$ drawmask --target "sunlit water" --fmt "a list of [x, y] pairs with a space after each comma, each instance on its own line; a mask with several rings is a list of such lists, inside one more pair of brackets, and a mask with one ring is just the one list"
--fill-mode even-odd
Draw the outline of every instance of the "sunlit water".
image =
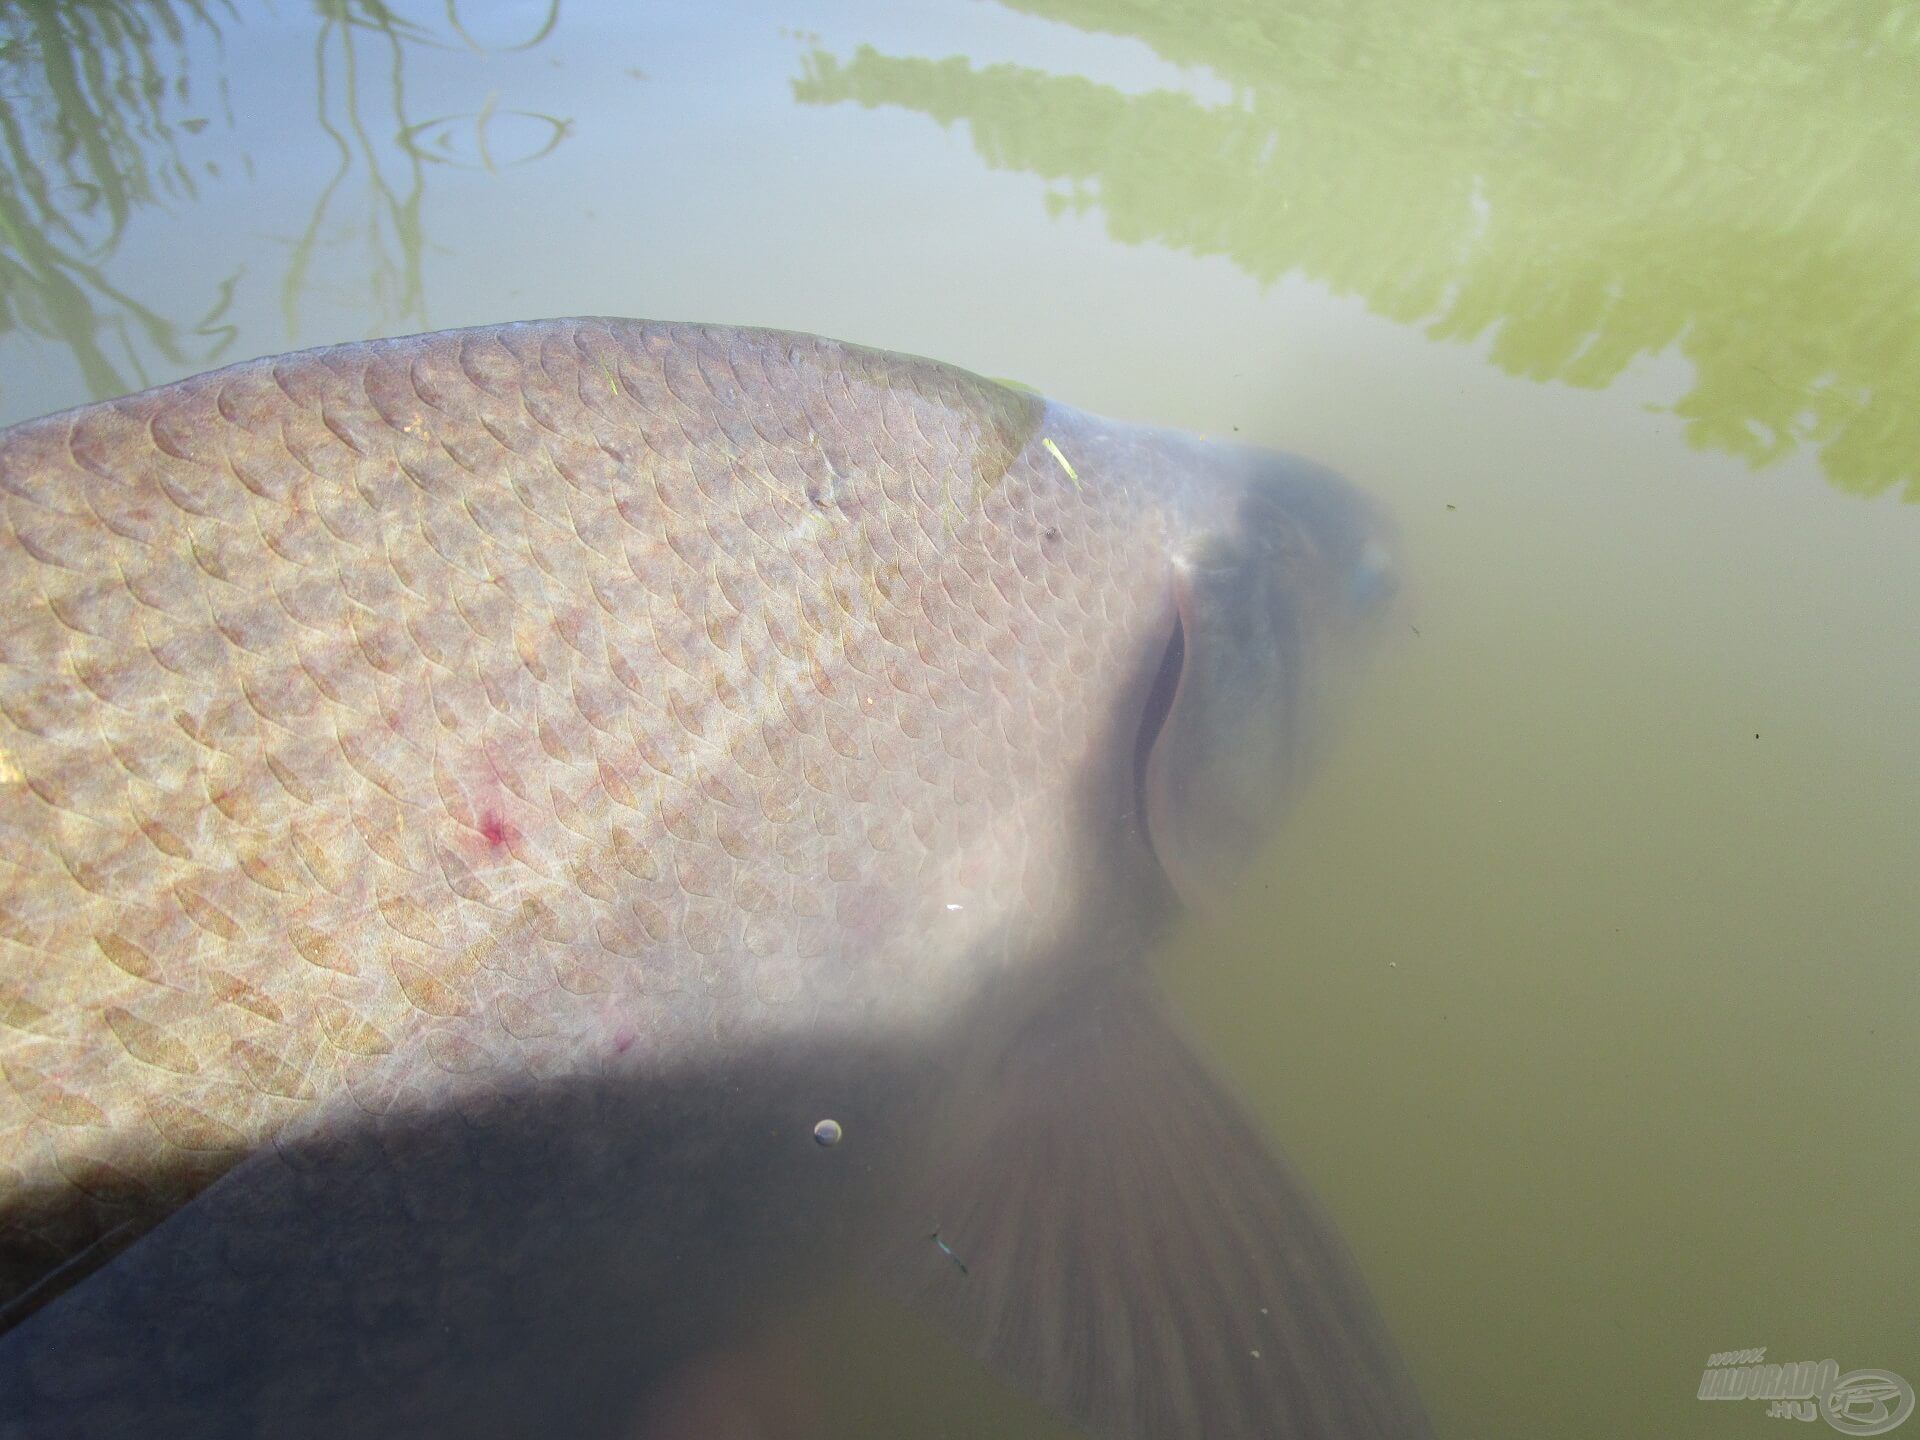
[[[788, 326], [951, 360], [1102, 412], [1300, 450], [1339, 467], [1396, 507], [1412, 584], [1404, 621], [1321, 774], [1235, 912], [1190, 929], [1163, 967], [1197, 1034], [1341, 1218], [1446, 1437], [1769, 1435], [1766, 1404], [1696, 1399], [1708, 1354], [1743, 1347], [1920, 1377], [1913, 1192], [1920, 1179], [1920, 762], [1920, 368], [1920, 13], [1902, 5], [1694, 6], [1080, 1], [894, 6], [373, 5], [332, 0], [314, 6], [0, 5], [0, 418], [9, 421], [289, 347], [514, 318], [600, 313]], [[1065, 1433], [942, 1341], [849, 1292], [723, 1364], [776, 1432], [865, 1436]]]

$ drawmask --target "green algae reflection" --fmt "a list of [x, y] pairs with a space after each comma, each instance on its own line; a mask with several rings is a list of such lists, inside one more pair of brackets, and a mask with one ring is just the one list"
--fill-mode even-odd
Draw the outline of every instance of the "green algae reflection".
[[1140, 94], [1022, 66], [813, 50], [794, 89], [801, 102], [901, 106], [946, 124], [963, 119], [985, 163], [1045, 178], [1052, 212], [1098, 210], [1115, 239], [1229, 258], [1264, 284], [1296, 271], [1445, 340], [1488, 338], [1492, 360], [1511, 374], [1605, 387], [1634, 359], [1676, 348], [1695, 373], [1676, 409], [1691, 441], [1763, 465], [1808, 444], [1841, 490], [1920, 500], [1920, 88], [1920, 9], [1907, 4], [1608, 0], [1572, 7], [1480, 0], [1440, 5], [1340, 0], [1002, 0], [1012, 8], [1088, 30], [1138, 38], [1177, 66], [1209, 68], [1233, 93], [1217, 104], [1163, 89]]

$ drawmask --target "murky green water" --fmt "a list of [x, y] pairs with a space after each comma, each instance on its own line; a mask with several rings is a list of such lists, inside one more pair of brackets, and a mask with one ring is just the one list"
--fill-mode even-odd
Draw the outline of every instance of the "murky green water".
[[[1345, 470], [1398, 508], [1415, 592], [1406, 622], [1324, 772], [1236, 913], [1194, 928], [1164, 966], [1198, 1033], [1329, 1200], [1361, 1255], [1447, 1439], [1773, 1434], [1765, 1403], [1695, 1398], [1708, 1354], [1743, 1347], [1920, 1377], [1913, 1192], [1920, 1179], [1920, 762], [1920, 338], [1920, 10], [1895, 4], [1415, 3], [1075, 0], [890, 7], [323, 4], [0, 6], [0, 420], [9, 421], [292, 346], [515, 318], [599, 312], [784, 326], [942, 357], [1099, 411], [1302, 450]], [[847, 1295], [822, 1304], [824, 1327], [755, 1348], [772, 1434], [1058, 1434], [1058, 1426], [935, 1338]]]

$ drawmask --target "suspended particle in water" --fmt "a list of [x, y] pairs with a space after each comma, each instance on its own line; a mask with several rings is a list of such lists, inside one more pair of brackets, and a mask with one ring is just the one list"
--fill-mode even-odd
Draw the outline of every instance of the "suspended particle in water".
[[969, 1274], [968, 1268], [965, 1263], [940, 1235], [937, 1229], [928, 1236], [932, 1241], [954, 1264], [963, 1276]]
[[835, 1120], [829, 1118], [818, 1121], [813, 1129], [813, 1135], [817, 1143], [825, 1147], [836, 1145], [841, 1140], [843, 1133], [842, 1125]]

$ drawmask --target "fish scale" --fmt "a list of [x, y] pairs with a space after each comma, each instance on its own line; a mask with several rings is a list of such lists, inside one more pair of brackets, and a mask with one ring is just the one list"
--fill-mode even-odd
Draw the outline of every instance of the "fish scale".
[[[541, 1023], [576, 1046], [628, 993], [680, 985], [697, 957], [725, 957], [695, 989], [741, 988], [774, 1012], [808, 985], [784, 961], [821, 946], [775, 908], [796, 874], [911, 879], [946, 819], [977, 838], [1022, 776], [1015, 756], [1041, 751], [1038, 710], [982, 658], [1011, 613], [1041, 597], [980, 582], [999, 536], [1030, 536], [1085, 505], [1046, 473], [1004, 474], [1039, 418], [1032, 402], [941, 369], [791, 338], [612, 322], [562, 322], [326, 351], [249, 365], [13, 430], [0, 453], [0, 492], [17, 559], [6, 568], [3, 917], [5, 1038], [0, 1140], [13, 1196], [67, 1184], [104, 1231], [141, 1206], [87, 1181], [100, 1165], [141, 1176], [186, 1129], [222, 1137], [196, 1183], [421, 1036], [453, 1032], [505, 1061]], [[8, 1215], [6, 1293], [21, 1290], [52, 1255]], [[755, 805], [756, 764], [798, 774], [818, 806]], [[844, 909], [865, 939], [885, 931], [884, 907], [858, 897]], [[1095, 540], [1065, 587], [1098, 585], [1106, 548]], [[921, 701], [939, 717], [931, 732], [898, 717]], [[621, 853], [653, 857], [655, 874], [635, 875]], [[785, 855], [778, 888], [758, 858]], [[887, 446], [861, 442], [873, 412]], [[726, 425], [745, 400], [758, 425]]]
[[1421, 1408], [1336, 1231], [1179, 1041], [1143, 966], [1182, 901], [1209, 903], [1270, 832], [1301, 765], [1310, 680], [1390, 589], [1376, 510], [1309, 462], [1101, 420], [938, 364], [780, 332], [588, 319], [488, 327], [267, 358], [0, 433], [0, 1436], [629, 1434], [652, 1393], [770, 1309], [849, 1269], [935, 1315], [989, 1364], [1105, 1436], [1423, 1436]]

